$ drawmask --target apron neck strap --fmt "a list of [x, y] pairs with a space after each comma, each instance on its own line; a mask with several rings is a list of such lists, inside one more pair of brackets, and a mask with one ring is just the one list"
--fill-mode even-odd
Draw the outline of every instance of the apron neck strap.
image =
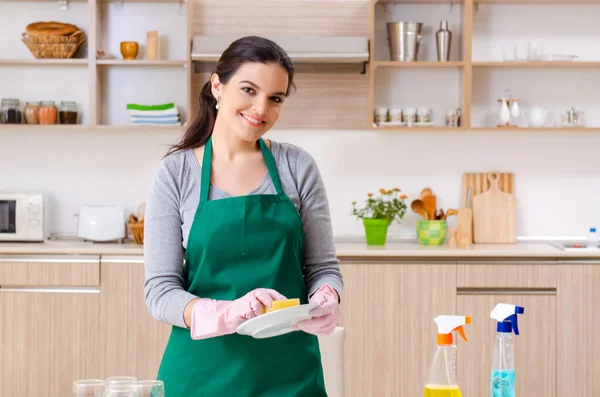
[[266, 165], [273, 184], [276, 190], [277, 194], [281, 195], [284, 194], [283, 190], [281, 185], [280, 178], [276, 165], [275, 160], [273, 155], [262, 138], [259, 138], [260, 147]]
[[[212, 160], [212, 135], [205, 144], [204, 148], [202, 164], [200, 200], [200, 204], [205, 204], [208, 200], [210, 185], [210, 180]], [[270, 176], [276, 191], [280, 195], [284, 194], [281, 184], [279, 175], [272, 152], [271, 152], [262, 138], [260, 138], [259, 141], [262, 154]]]

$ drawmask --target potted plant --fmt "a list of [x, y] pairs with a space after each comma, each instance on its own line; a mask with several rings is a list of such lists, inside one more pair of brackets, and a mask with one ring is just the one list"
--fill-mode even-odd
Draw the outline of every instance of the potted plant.
[[387, 232], [390, 225], [394, 220], [401, 224], [407, 208], [405, 203], [406, 195], [401, 193], [400, 188], [394, 188], [389, 190], [384, 189], [380, 189], [379, 194], [376, 198], [373, 193], [368, 193], [364, 208], [356, 208], [356, 201], [352, 202], [353, 207], [352, 214], [363, 221], [368, 245], [385, 245], [387, 238]]

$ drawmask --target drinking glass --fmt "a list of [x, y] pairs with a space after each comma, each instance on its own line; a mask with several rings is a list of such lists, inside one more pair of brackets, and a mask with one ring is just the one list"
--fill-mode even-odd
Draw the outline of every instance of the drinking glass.
[[105, 389], [105, 381], [97, 379], [86, 379], [84, 380], [78, 380], [73, 382], [72, 393], [72, 397], [103, 397]]
[[139, 397], [139, 393], [135, 384], [119, 384], [117, 385], [111, 385], [107, 386], [103, 397]]
[[106, 379], [106, 384], [107, 386], [118, 385], [131, 385], [135, 386], [137, 382], [138, 379], [136, 377], [126, 376], [114, 376]]
[[138, 381], [137, 384], [139, 395], [139, 397], [165, 397], [164, 385], [163, 381], [157, 380], [144, 380], [142, 381]]

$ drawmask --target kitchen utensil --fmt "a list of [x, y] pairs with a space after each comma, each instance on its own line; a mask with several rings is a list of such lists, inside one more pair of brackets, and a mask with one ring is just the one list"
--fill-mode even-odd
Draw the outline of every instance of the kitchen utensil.
[[442, 220], [444, 220], [448, 218], [449, 216], [453, 216], [458, 214], [458, 211], [455, 209], [448, 209], [446, 213], [446, 214], [443, 215]]
[[561, 121], [560, 119], [561, 126], [581, 126], [585, 125], [585, 114], [584, 112], [573, 107], [572, 106], [569, 110], [561, 114]]
[[[490, 189], [490, 184], [488, 178], [489, 173], [473, 173], [469, 172], [467, 173], [463, 173], [462, 182], [462, 188], [461, 207], [471, 208], [466, 202], [468, 189], [470, 188], [472, 197], [473, 197]], [[514, 173], [502, 173], [496, 172], [500, 177], [499, 186], [500, 184], [500, 190], [504, 192], [513, 194], [515, 193], [514, 186]]]
[[452, 32], [448, 28], [448, 21], [443, 19], [440, 23], [440, 29], [436, 33], [436, 39], [437, 55], [438, 61], [443, 62], [449, 61], [450, 57], [452, 36]]
[[124, 209], [119, 206], [108, 206], [83, 204], [80, 208], [78, 216], [78, 229], [77, 234], [79, 238], [91, 241], [105, 241], [121, 240], [125, 238], [126, 228], [126, 219]]
[[238, 334], [251, 336], [259, 339], [273, 337], [295, 331], [291, 328], [299, 321], [311, 318], [310, 311], [317, 307], [317, 304], [304, 304], [306, 305], [295, 306], [263, 314], [246, 321], [239, 326], [236, 331]]
[[450, 232], [450, 237], [448, 245], [449, 248], [457, 248], [457, 230], [455, 229], [451, 229]]
[[535, 107], [530, 110], [524, 110], [523, 113], [524, 118], [529, 126], [538, 128], [544, 126], [548, 111], [540, 107]]
[[422, 38], [421, 34], [422, 23], [420, 22], [390, 22], [386, 24], [391, 61], [417, 61], [419, 48]]
[[490, 189], [473, 197], [473, 211], [474, 243], [517, 243], [516, 197], [512, 194], [506, 193], [500, 190], [499, 183], [500, 175], [496, 173], [491, 173], [487, 176], [490, 183]]
[[427, 212], [430, 220], [434, 220], [435, 218], [437, 206], [437, 202], [436, 197], [435, 195], [429, 195], [422, 198], [422, 199], [424, 206], [425, 211]]
[[436, 212], [435, 220], [440, 220], [445, 219], [444, 216], [445, 215], [443, 209], [438, 209]]
[[432, 189], [427, 187], [423, 189], [422, 190], [420, 194], [421, 198], [426, 197], [424, 196], [429, 196], [433, 195]]
[[458, 209], [457, 219], [457, 244], [459, 248], [466, 248], [470, 247], [473, 241], [473, 235], [472, 231], [473, 223], [473, 216], [472, 209], [467, 207]]
[[427, 213], [424, 208], [424, 204], [422, 200], [418, 199], [415, 199], [411, 204], [411, 208], [415, 213], [419, 214], [425, 219], [429, 219], [429, 217]]

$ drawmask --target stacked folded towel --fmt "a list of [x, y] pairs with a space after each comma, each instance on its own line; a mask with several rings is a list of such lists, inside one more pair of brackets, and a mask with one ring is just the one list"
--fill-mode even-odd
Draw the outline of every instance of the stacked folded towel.
[[168, 104], [154, 105], [127, 104], [127, 111], [129, 115], [131, 123], [135, 125], [181, 125], [178, 110], [173, 103], [166, 103]]

